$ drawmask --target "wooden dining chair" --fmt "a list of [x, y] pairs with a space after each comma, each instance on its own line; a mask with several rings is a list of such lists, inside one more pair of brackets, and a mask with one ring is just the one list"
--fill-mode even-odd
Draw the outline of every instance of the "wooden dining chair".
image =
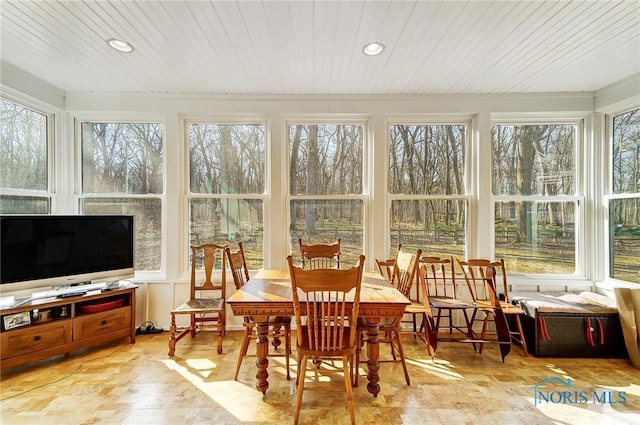
[[[471, 324], [467, 311], [473, 307], [470, 303], [459, 298], [459, 292], [455, 274], [453, 258], [427, 257], [422, 256], [421, 261], [420, 274], [424, 280], [426, 293], [431, 309], [435, 311], [435, 326], [438, 332], [442, 329], [446, 331], [451, 335], [455, 329], [466, 336], [470, 335], [470, 328]], [[456, 322], [460, 315], [464, 320], [464, 324], [460, 324]], [[446, 320], [446, 326], [443, 326], [442, 319]]]
[[[406, 297], [409, 298], [410, 291], [413, 283], [416, 279], [420, 257], [422, 252], [419, 248], [415, 254], [399, 250], [395, 261], [392, 285]], [[402, 365], [407, 385], [410, 385], [410, 379], [406, 364], [405, 355], [400, 336], [402, 329], [402, 317], [382, 321], [379, 326], [379, 331], [383, 336], [378, 338], [378, 343], [386, 343], [390, 345], [391, 351], [392, 361], [400, 361]], [[357, 344], [358, 349], [356, 352], [356, 372], [353, 384], [358, 385], [359, 365], [361, 348], [366, 340], [366, 323], [362, 318], [358, 324], [358, 337], [360, 340]], [[395, 356], [397, 351], [399, 359]], [[421, 310], [421, 314], [425, 310]]]
[[[355, 412], [353, 400], [351, 376], [352, 377], [356, 338], [356, 326], [359, 308], [363, 268], [365, 259], [364, 255], [360, 255], [358, 264], [354, 267], [346, 270], [332, 269], [320, 269], [310, 270], [295, 266], [290, 255], [287, 259], [291, 277], [297, 336], [297, 360], [298, 364], [297, 385], [297, 392], [294, 424], [298, 424], [302, 401], [303, 391], [334, 391], [345, 392], [352, 425], [355, 424]], [[308, 385], [306, 375], [308, 361], [317, 359], [324, 360], [341, 360], [344, 388]], [[315, 374], [320, 373], [320, 369], [314, 368]]]
[[[427, 354], [434, 358], [436, 353], [438, 342], [438, 333], [431, 307], [431, 304], [426, 286], [426, 281], [423, 273], [419, 272], [418, 275], [419, 290], [424, 294], [423, 299], [423, 307], [424, 319], [421, 327], [422, 337], [426, 345], [427, 350]], [[420, 269], [424, 268], [424, 264], [420, 264]]]
[[[211, 329], [218, 333], [216, 345], [218, 354], [223, 353], [222, 342], [226, 332], [226, 259], [223, 251], [228, 246], [210, 243], [190, 246], [191, 266], [190, 291], [189, 300], [171, 311], [169, 349], [168, 356], [173, 356], [175, 352], [175, 347], [178, 341], [188, 334], [194, 339], [198, 330]], [[189, 325], [176, 336], [177, 330], [176, 315], [189, 315]], [[221, 281], [215, 283], [212, 279], [217, 264], [220, 268]], [[204, 268], [204, 282], [200, 281], [197, 272], [200, 268]]]
[[301, 257], [301, 261], [302, 267], [308, 269], [331, 268], [340, 268], [340, 262], [341, 248], [340, 246], [341, 240], [339, 237], [336, 242], [329, 244], [304, 244], [300, 238], [299, 242]]
[[[503, 312], [502, 304], [499, 299], [497, 291], [496, 268], [492, 265], [491, 265], [486, 268], [486, 279], [485, 279], [489, 294], [489, 299], [491, 300], [492, 312], [497, 337], [497, 341], [501, 354], [503, 363], [511, 348], [511, 343], [512, 339], [504, 311]], [[485, 328], [483, 324], [483, 330], [482, 334], [484, 338], [486, 328]], [[484, 323], [486, 325], [486, 319]]]
[[[393, 274], [395, 266], [395, 262], [396, 258], [395, 257], [387, 259], [375, 259], [377, 269], [380, 274], [390, 282], [392, 281], [394, 277]], [[398, 248], [397, 252], [401, 251], [402, 247], [402, 243], [398, 244]]]
[[[269, 318], [269, 336], [272, 340], [272, 344], [276, 350], [280, 344], [280, 338], [285, 338], [285, 351], [283, 355], [285, 356], [286, 378], [290, 379], [291, 330], [291, 316], [275, 316]], [[228, 246], [225, 250], [236, 289], [242, 288], [250, 278], [244, 254], [242, 242], [238, 242], [238, 249], [232, 252]], [[257, 337], [255, 331], [256, 323], [252, 316], [245, 316], [243, 319], [244, 332], [241, 347], [238, 356], [234, 379], [237, 380], [243, 359], [245, 358], [251, 341]]]
[[[500, 311], [505, 317], [509, 316], [516, 324], [516, 331], [510, 331], [507, 324], [509, 339], [516, 341], [522, 346], [524, 355], [528, 355], [525, 339], [520, 320], [520, 316], [524, 312], [519, 308], [510, 304], [508, 300], [508, 287], [506, 276], [505, 260], [493, 261], [486, 259], [472, 259], [466, 260], [456, 259], [466, 282], [470, 297], [475, 308], [470, 319], [470, 325], [471, 329], [477, 320], [482, 320], [482, 329], [480, 335], [480, 340], [485, 340], [488, 330], [489, 323], [493, 321], [497, 327], [503, 324], [497, 323], [496, 308], [495, 303], [499, 305]], [[483, 343], [479, 343], [479, 352], [482, 353]], [[477, 317], [479, 312], [484, 313], [482, 318]], [[501, 279], [497, 278], [500, 274]]]
[[380, 274], [390, 282], [393, 280], [393, 272], [395, 264], [395, 258], [391, 259], [382, 260], [378, 259], [375, 260], [377, 269]]

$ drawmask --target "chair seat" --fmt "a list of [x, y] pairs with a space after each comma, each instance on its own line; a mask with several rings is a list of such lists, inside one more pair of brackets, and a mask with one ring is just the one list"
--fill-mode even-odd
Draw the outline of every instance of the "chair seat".
[[440, 297], [436, 296], [432, 297], [430, 295], [429, 299], [430, 305], [435, 308], [441, 308], [452, 309], [457, 308], [461, 309], [466, 308], [473, 308], [473, 305], [469, 303], [450, 297]]
[[[524, 311], [520, 308], [508, 303], [504, 301], [500, 301], [500, 305], [505, 315], [506, 314], [524, 314]], [[480, 301], [476, 301], [475, 306], [479, 308], [488, 308], [492, 309], [493, 307], [491, 301], [485, 300]]]
[[[310, 348], [309, 340], [306, 336], [308, 335], [308, 326], [302, 326], [298, 332], [302, 332], [305, 337], [298, 343], [297, 348], [298, 352], [303, 355], [308, 355], [312, 357], [321, 357], [325, 355], [329, 357], [349, 356], [354, 353], [354, 347], [348, 345], [349, 341], [350, 327], [347, 326], [342, 329], [342, 339], [343, 343], [341, 349], [332, 350], [329, 355], [326, 350], [319, 350]], [[311, 340], [315, 338], [312, 328], [310, 335]], [[338, 338], [337, 334], [334, 338]], [[319, 341], [320, 337], [317, 338]]]
[[221, 310], [224, 303], [224, 300], [221, 298], [199, 298], [197, 299], [192, 299], [172, 310], [170, 314], [188, 314], [199, 313], [216, 312]]
[[518, 307], [513, 306], [511, 305], [507, 305], [509, 306], [504, 306], [502, 307], [504, 314], [512, 315], [515, 314], [524, 314], [524, 311]]
[[423, 303], [412, 302], [411, 304], [406, 306], [405, 308], [405, 312], [408, 313], [416, 314], [420, 314], [425, 312], [425, 308]]
[[[439, 310], [434, 323], [430, 323], [434, 320], [426, 317], [432, 317], [431, 311], [427, 311], [422, 303], [413, 303], [405, 308], [405, 312], [415, 314], [424, 314], [426, 321], [431, 327], [430, 331], [435, 332], [436, 327], [440, 328], [440, 310], [465, 310], [468, 308], [473, 308], [473, 306], [465, 302], [449, 297], [429, 297], [429, 303], [432, 308]], [[450, 334], [453, 330], [457, 330], [466, 335], [467, 333], [468, 323], [465, 328], [454, 324], [453, 325], [451, 316], [443, 316], [448, 318], [450, 322], [448, 328]], [[419, 331], [410, 332], [417, 336], [428, 344], [430, 342], [425, 340], [425, 336], [422, 332], [424, 328], [425, 322], [424, 320]], [[433, 342], [435, 342], [437, 332], [433, 334], [434, 338]], [[430, 355], [435, 355], [435, 347], [432, 354]]]

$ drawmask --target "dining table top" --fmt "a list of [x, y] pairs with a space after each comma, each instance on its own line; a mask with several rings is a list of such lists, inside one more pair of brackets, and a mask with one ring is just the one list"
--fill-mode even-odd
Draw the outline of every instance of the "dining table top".
[[[282, 270], [260, 270], [241, 288], [227, 298], [227, 302], [231, 307], [235, 315], [275, 314], [293, 314], [293, 294], [290, 274], [288, 269]], [[384, 316], [395, 315], [411, 303], [406, 297], [390, 284], [388, 280], [377, 272], [363, 272], [360, 300], [360, 310], [362, 314]], [[261, 311], [266, 308], [271, 311]]]

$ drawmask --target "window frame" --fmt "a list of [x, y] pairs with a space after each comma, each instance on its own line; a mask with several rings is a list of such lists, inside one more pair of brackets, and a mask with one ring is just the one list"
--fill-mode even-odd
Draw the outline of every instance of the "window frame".
[[[164, 280], [167, 275], [167, 251], [166, 244], [168, 228], [167, 212], [167, 177], [168, 173], [167, 154], [167, 121], [166, 117], [155, 114], [134, 113], [128, 114], [104, 112], [105, 113], [85, 113], [76, 115], [70, 118], [70, 122], [72, 122], [75, 172], [73, 198], [73, 207], [76, 213], [83, 214], [82, 201], [87, 198], [100, 199], [116, 198], [141, 199], [159, 199], [161, 204], [160, 227], [160, 266], [158, 270], [135, 270], [135, 280], [145, 281]], [[82, 184], [83, 173], [82, 162], [82, 126], [84, 122], [99, 123], [153, 123], [160, 124], [163, 128], [162, 140], [163, 146], [162, 169], [162, 192], [157, 194], [101, 193], [83, 193]]]
[[0, 96], [5, 101], [10, 102], [39, 114], [43, 115], [46, 119], [46, 135], [47, 139], [46, 143], [47, 169], [46, 177], [47, 181], [45, 190], [36, 190], [9, 188], [0, 187], [0, 195], [7, 196], [21, 196], [47, 199], [48, 203], [48, 214], [60, 213], [57, 193], [60, 192], [59, 183], [61, 179], [56, 178], [61, 172], [62, 166], [58, 166], [60, 160], [60, 156], [56, 154], [56, 148], [59, 144], [58, 140], [62, 140], [61, 136], [60, 119], [61, 111], [44, 103], [35, 101], [16, 94], [12, 94], [10, 90], [4, 90]]
[[[391, 244], [392, 205], [393, 201], [410, 201], [414, 200], [421, 201], [431, 200], [454, 201], [463, 201], [466, 205], [464, 235], [465, 239], [463, 251], [465, 257], [474, 251], [473, 245], [477, 238], [476, 233], [472, 228], [476, 220], [476, 200], [478, 196], [474, 188], [472, 175], [475, 175], [474, 160], [477, 152], [474, 148], [477, 144], [477, 122], [474, 116], [465, 114], [461, 115], [445, 115], [441, 114], [435, 115], [430, 114], [410, 117], [405, 115], [388, 117], [385, 128], [385, 156], [384, 160], [385, 206], [387, 224], [386, 228], [385, 242], [386, 258], [396, 253], [397, 246]], [[390, 166], [389, 161], [391, 141], [391, 128], [398, 125], [422, 125], [426, 126], [437, 125], [452, 125], [465, 126], [467, 130], [463, 146], [464, 152], [463, 171], [464, 193], [447, 195], [439, 194], [432, 195], [426, 194], [395, 194], [390, 191]], [[426, 247], [420, 247], [424, 251]]]
[[624, 107], [609, 111], [604, 114], [604, 135], [602, 139], [604, 147], [603, 164], [604, 175], [603, 175], [605, 183], [601, 187], [602, 193], [602, 220], [603, 226], [601, 230], [603, 237], [602, 249], [604, 253], [603, 275], [602, 277], [604, 282], [611, 283], [617, 286], [623, 285], [624, 286], [631, 285], [635, 288], [639, 283], [618, 279], [611, 276], [612, 272], [612, 266], [611, 261], [614, 254], [611, 250], [610, 243], [612, 238], [610, 220], [610, 206], [612, 201], [620, 200], [635, 199], [640, 198], [640, 193], [614, 193], [614, 171], [612, 163], [613, 159], [614, 135], [613, 121], [616, 116], [624, 114], [640, 108], [640, 103], [633, 103]]
[[[269, 212], [268, 203], [270, 199], [271, 175], [270, 165], [271, 150], [269, 121], [265, 116], [240, 115], [226, 116], [214, 115], [210, 116], [181, 116], [182, 134], [184, 142], [183, 179], [182, 189], [184, 202], [182, 209], [184, 219], [181, 228], [184, 241], [180, 250], [182, 260], [180, 264], [180, 273], [183, 278], [187, 276], [190, 271], [189, 250], [191, 227], [190, 216], [190, 206], [192, 200], [207, 199], [219, 199], [258, 200], [262, 202], [263, 225], [263, 243], [262, 248], [263, 252], [262, 263], [264, 268], [268, 262], [266, 245], [270, 239], [272, 226], [268, 225], [269, 219]], [[264, 184], [262, 193], [221, 194], [192, 193], [191, 185], [189, 126], [194, 124], [213, 125], [263, 125], [265, 134], [263, 159], [264, 163]], [[234, 245], [230, 245], [230, 249], [234, 249]], [[249, 267], [249, 271], [257, 270]], [[218, 244], [225, 241], [217, 241]]]
[[[299, 255], [299, 247], [290, 244], [292, 240], [291, 227], [291, 202], [296, 201], [312, 200], [317, 201], [331, 201], [358, 200], [362, 202], [363, 213], [362, 222], [362, 251], [366, 256], [366, 262], [369, 267], [373, 267], [374, 262], [370, 255], [366, 254], [373, 238], [366, 230], [370, 228], [371, 224], [373, 201], [371, 178], [373, 171], [372, 146], [374, 142], [370, 115], [350, 114], [332, 114], [328, 115], [316, 114], [303, 115], [289, 115], [283, 119], [282, 144], [283, 156], [286, 166], [282, 167], [284, 175], [282, 180], [285, 186], [281, 188], [284, 202], [283, 220], [286, 231], [286, 235], [283, 242], [287, 255]], [[291, 180], [290, 176], [291, 160], [289, 130], [292, 125], [362, 125], [362, 189], [360, 194], [324, 195], [295, 195], [291, 193]]]
[[493, 193], [493, 180], [490, 181], [489, 193], [490, 199], [490, 219], [489, 227], [492, 258], [496, 258], [495, 221], [495, 207], [498, 202], [521, 202], [526, 201], [565, 202], [574, 202], [576, 207], [575, 212], [575, 250], [574, 254], [575, 270], [572, 274], [560, 273], [539, 274], [516, 272], [510, 274], [522, 277], [533, 278], [540, 282], [549, 281], [557, 285], [557, 279], [580, 281], [588, 280], [590, 271], [586, 265], [586, 260], [593, 250], [586, 223], [586, 218], [588, 213], [589, 191], [585, 171], [589, 163], [589, 156], [593, 150], [590, 146], [592, 140], [587, 133], [590, 123], [589, 117], [581, 114], [555, 113], [537, 113], [533, 114], [519, 113], [491, 114], [488, 145], [491, 164], [490, 175], [492, 180], [493, 170], [493, 140], [492, 133], [495, 125], [546, 125], [563, 124], [576, 126], [576, 136], [574, 158], [575, 191], [573, 195], [497, 195]]

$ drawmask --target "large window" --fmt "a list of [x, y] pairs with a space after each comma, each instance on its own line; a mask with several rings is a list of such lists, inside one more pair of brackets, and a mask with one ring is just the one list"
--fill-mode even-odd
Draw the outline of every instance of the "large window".
[[51, 201], [50, 184], [48, 176], [50, 162], [50, 158], [47, 154], [49, 146], [49, 117], [42, 113], [5, 99], [0, 99], [0, 213], [23, 214], [46, 214], [51, 212]]
[[576, 237], [579, 233], [576, 225], [582, 200], [577, 196], [576, 173], [576, 152], [579, 136], [577, 123], [555, 123], [527, 124], [506, 123], [492, 126], [492, 186], [494, 197], [495, 226], [494, 230], [495, 256], [506, 260], [511, 271], [532, 274], [572, 274], [576, 272]]
[[242, 242], [248, 268], [259, 269], [263, 264], [263, 255], [265, 171], [265, 125], [261, 123], [228, 124], [224, 123], [193, 123], [187, 123], [189, 154], [190, 185], [189, 198], [189, 236], [191, 244], [211, 243]]
[[640, 283], [640, 108], [613, 116], [610, 122], [611, 134], [610, 166], [612, 171], [607, 199], [609, 214], [609, 277], [636, 283]]
[[163, 160], [163, 125], [158, 123], [124, 122], [80, 122], [81, 144], [81, 184], [80, 207], [84, 214], [126, 214], [135, 216], [135, 271], [158, 271], [161, 267], [162, 227], [161, 223], [164, 167]]
[[288, 127], [290, 192], [290, 220], [289, 224], [291, 252], [295, 254], [299, 252], [298, 239], [302, 239], [306, 243], [331, 243], [341, 238], [342, 262], [345, 266], [352, 266], [364, 251], [364, 214], [363, 169], [365, 126], [363, 123], [290, 123]]
[[465, 148], [468, 135], [468, 123], [411, 123], [391, 125], [389, 135], [389, 189], [391, 201], [391, 254], [395, 252], [398, 243], [403, 243], [403, 249], [414, 250], [421, 248], [425, 255], [438, 256], [449, 255], [464, 256], [465, 250], [467, 201], [465, 197]]

